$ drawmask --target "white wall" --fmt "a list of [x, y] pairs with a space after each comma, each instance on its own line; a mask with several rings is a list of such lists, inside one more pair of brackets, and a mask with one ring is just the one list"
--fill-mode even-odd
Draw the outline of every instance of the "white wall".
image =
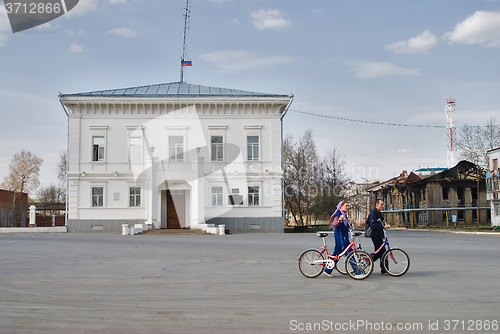
[[[266, 106], [248, 103], [245, 107], [223, 103], [219, 106], [187, 106], [169, 111], [169, 105], [165, 105], [165, 112], [153, 105], [144, 104], [138, 107], [121, 103], [91, 106], [73, 102], [67, 104], [73, 112], [70, 122], [69, 184], [69, 219], [147, 219], [148, 196], [145, 197], [148, 174], [145, 159], [149, 154], [149, 147], [155, 146], [154, 156], [165, 162], [168, 156], [168, 136], [181, 136], [185, 138], [184, 148], [186, 153], [183, 163], [168, 163], [165, 170], [159, 170], [155, 176], [156, 185], [163, 183], [164, 179], [186, 181], [195, 176], [190, 161], [197, 156], [196, 147], [202, 148], [199, 155], [205, 158], [205, 179], [204, 183], [205, 217], [210, 218], [219, 216], [232, 217], [281, 217], [281, 158], [280, 113], [281, 104]], [[225, 145], [225, 162], [212, 164], [210, 156], [210, 136], [223, 133]], [[133, 163], [129, 161], [129, 136], [138, 136], [143, 138], [143, 162]], [[260, 161], [247, 161], [247, 135], [258, 135], [260, 139]], [[92, 136], [105, 136], [105, 160], [101, 162], [92, 162]], [[221, 171], [223, 166], [230, 189], [239, 188], [245, 205], [236, 207], [229, 205], [226, 183]], [[91, 189], [92, 185], [104, 187], [104, 208], [91, 207]], [[224, 190], [223, 207], [211, 207], [211, 188], [213, 184], [222, 185]], [[129, 208], [128, 189], [132, 186], [141, 186], [141, 208]], [[252, 208], [247, 205], [247, 189], [249, 185], [260, 186], [260, 205]], [[233, 145], [239, 148], [240, 152], [229, 160], [230, 150]], [[152, 108], [148, 115], [147, 108]]]
[[[499, 212], [494, 208], [500, 206], [500, 198], [497, 199], [494, 199], [490, 200], [491, 220], [493, 226], [497, 226], [500, 225], [500, 216]], [[493, 169], [493, 160], [497, 158], [498, 167], [497, 165], [497, 170], [492, 170], [489, 172], [491, 173], [493, 177], [500, 177], [500, 173], [498, 173], [498, 169], [500, 168], [500, 149], [496, 149], [498, 150], [492, 151], [488, 154], [489, 158], [489, 169]]]

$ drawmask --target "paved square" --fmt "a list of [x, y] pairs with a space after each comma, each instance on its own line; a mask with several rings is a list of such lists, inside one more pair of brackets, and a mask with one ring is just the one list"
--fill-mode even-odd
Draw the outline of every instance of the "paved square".
[[[221, 236], [138, 236], [69, 234], [0, 235], [0, 333], [7, 333], [280, 333], [315, 332], [319, 333], [368, 332], [399, 332], [398, 325], [415, 326], [405, 333], [448, 332], [452, 333], [467, 332], [472, 319], [475, 326], [499, 320], [500, 293], [498, 256], [500, 236], [493, 236], [397, 231], [389, 231], [391, 246], [403, 248], [410, 255], [411, 265], [407, 274], [398, 278], [381, 275], [377, 263], [373, 274], [361, 282], [334, 272], [335, 278], [319, 277], [311, 280], [299, 274], [297, 258], [305, 248], [318, 248], [323, 244], [315, 234], [241, 234]], [[453, 330], [446, 331], [446, 320], [460, 320]], [[370, 239], [361, 238], [365, 250], [373, 251]], [[437, 323], [439, 331], [428, 330]], [[482, 333], [496, 331], [482, 329]], [[333, 247], [333, 237], [328, 242]]]

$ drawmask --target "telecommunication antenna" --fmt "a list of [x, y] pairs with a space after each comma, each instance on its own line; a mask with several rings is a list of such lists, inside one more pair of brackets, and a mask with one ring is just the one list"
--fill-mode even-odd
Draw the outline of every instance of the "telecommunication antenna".
[[447, 153], [447, 167], [449, 168], [454, 167], [456, 163], [455, 159], [456, 145], [456, 138], [455, 115], [455, 99], [450, 98], [446, 100], [446, 106], [445, 110], [446, 114], [447, 139], [447, 144], [448, 148]]
[[191, 59], [187, 59], [185, 58], [186, 54], [186, 39], [187, 31], [189, 27], [190, 7], [189, 0], [187, 0], [184, 17], [185, 19], [184, 31], [183, 48], [183, 52], [181, 60], [180, 82], [183, 82], [184, 76], [183, 70], [185, 66], [192, 66], [192, 64]]

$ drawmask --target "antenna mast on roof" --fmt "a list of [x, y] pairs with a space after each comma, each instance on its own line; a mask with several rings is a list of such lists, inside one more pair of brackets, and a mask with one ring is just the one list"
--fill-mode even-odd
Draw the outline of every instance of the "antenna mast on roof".
[[186, 47], [186, 37], [188, 28], [190, 13], [190, 7], [189, 0], [187, 0], [184, 17], [185, 19], [184, 31], [183, 48], [183, 52], [181, 60], [180, 82], [183, 82], [184, 77], [183, 72], [183, 68], [186, 66], [192, 66], [192, 64], [191, 59], [185, 59]]
[[450, 98], [446, 100], [446, 106], [445, 110], [446, 114], [447, 136], [448, 147], [447, 156], [447, 167], [450, 168], [455, 166], [456, 138], [455, 115], [455, 99]]

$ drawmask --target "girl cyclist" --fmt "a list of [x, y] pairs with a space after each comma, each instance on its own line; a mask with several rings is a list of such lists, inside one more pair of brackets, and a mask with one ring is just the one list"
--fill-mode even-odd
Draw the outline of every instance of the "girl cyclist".
[[[349, 208], [349, 203], [342, 201], [337, 205], [336, 211], [331, 216], [329, 221], [334, 229], [335, 247], [332, 255], [337, 255], [341, 253], [350, 243], [349, 236], [349, 221], [347, 216], [347, 212]], [[327, 266], [324, 271], [324, 274], [329, 277], [333, 277], [332, 272], [335, 266]]]

